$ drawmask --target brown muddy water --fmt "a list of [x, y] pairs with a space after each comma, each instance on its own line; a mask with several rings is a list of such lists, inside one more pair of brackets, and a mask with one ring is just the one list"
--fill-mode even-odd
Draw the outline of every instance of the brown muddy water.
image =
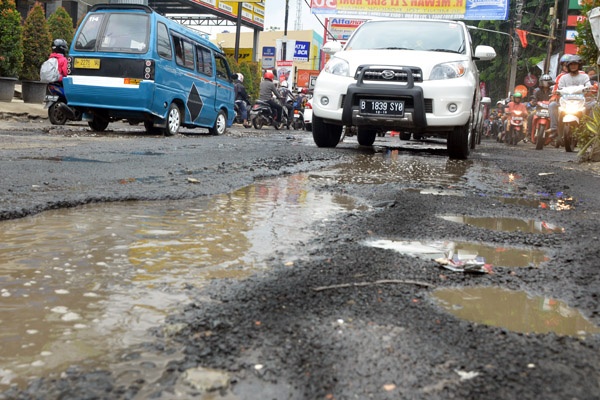
[[[144, 375], [149, 381], [163, 369], [157, 367], [144, 370], [145, 366], [160, 366], [181, 355], [138, 354], [130, 365], [122, 352], [153, 339], [148, 329], [161, 325], [167, 315], [190, 301], [184, 289], [190, 286], [202, 286], [210, 280], [223, 278], [242, 279], [269, 266], [269, 259], [275, 251], [285, 255], [286, 265], [292, 265], [295, 258], [294, 246], [314, 236], [318, 229], [339, 213], [369, 210], [368, 206], [349, 196], [313, 190], [311, 185], [339, 183], [358, 184], [398, 184], [399, 188], [419, 191], [423, 194], [464, 196], [465, 190], [487, 192], [500, 187], [506, 198], [528, 198], [538, 203], [537, 193], [524, 193], [513, 177], [480, 162], [448, 160], [444, 157], [416, 157], [393, 151], [357, 156], [353, 162], [311, 172], [264, 180], [228, 194], [186, 201], [113, 203], [50, 211], [26, 218], [0, 222], [0, 390], [12, 384], [24, 385], [28, 378], [57, 375], [73, 364], [89, 368], [107, 368], [117, 372], [124, 381]], [[450, 248], [457, 254], [476, 254], [490, 259], [496, 265], [516, 266], [537, 265], [544, 260], [544, 253], [535, 250], [486, 248], [485, 245], [450, 242], [436, 249], [444, 251]]]
[[522, 291], [511, 291], [496, 287], [471, 287], [469, 288], [460, 288], [440, 289], [433, 291], [433, 297], [445, 310], [459, 318], [478, 323], [508, 329], [515, 332], [544, 334], [549, 333], [554, 333], [561, 336], [572, 336], [584, 339], [586, 335], [600, 333], [600, 329], [585, 318], [580, 312], [561, 301], [550, 297], [533, 295]]
[[118, 351], [150, 339], [147, 330], [160, 324], [168, 313], [189, 300], [181, 289], [186, 285], [200, 286], [213, 277], [241, 279], [258, 270], [267, 268], [266, 260], [275, 251], [283, 251], [293, 261], [292, 246], [314, 235], [311, 225], [316, 222], [323, 224], [339, 211], [367, 209], [348, 196], [309, 191], [308, 176], [302, 174], [262, 181], [229, 194], [194, 200], [173, 202], [137, 202], [102, 204], [46, 212], [26, 218], [0, 222], [0, 389], [12, 383], [23, 383], [25, 379], [50, 374], [74, 364], [105, 366], [116, 360]]

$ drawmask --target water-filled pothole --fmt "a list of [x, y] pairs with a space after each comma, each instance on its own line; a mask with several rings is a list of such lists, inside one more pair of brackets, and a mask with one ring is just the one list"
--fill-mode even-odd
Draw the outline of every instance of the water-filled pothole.
[[23, 384], [25, 379], [61, 371], [69, 365], [81, 363], [98, 368], [114, 365], [121, 350], [150, 339], [147, 330], [158, 325], [180, 304], [190, 301], [185, 290], [190, 284], [200, 286], [214, 278], [242, 279], [257, 271], [271, 266], [270, 258], [278, 251], [291, 261], [299, 255], [296, 245], [314, 236], [315, 230], [338, 212], [368, 209], [350, 196], [313, 191], [306, 173], [265, 180], [227, 194], [191, 200], [156, 202], [131, 202], [96, 204], [75, 208], [50, 211], [26, 218], [0, 222], [0, 326], [0, 387], [15, 383]]
[[538, 233], [550, 234], [551, 233], [563, 233], [565, 229], [545, 221], [539, 221], [530, 219], [526, 219], [502, 217], [481, 217], [458, 215], [440, 215], [439, 217], [447, 221], [465, 224], [496, 231], [513, 232]]
[[433, 260], [443, 258], [455, 261], [457, 263], [472, 260], [476, 260], [481, 263], [490, 264], [494, 266], [511, 267], [520, 267], [537, 266], [548, 259], [544, 252], [539, 250], [501, 246], [495, 246], [470, 242], [448, 241], [400, 241], [382, 239], [366, 241], [366, 244], [370, 246], [385, 249], [393, 250], [406, 255]]
[[564, 302], [548, 297], [531, 295], [523, 291], [512, 291], [494, 287], [470, 287], [464, 288], [437, 289], [432, 293], [433, 297], [445, 310], [459, 318], [473, 322], [507, 329], [515, 332], [544, 334], [553, 333], [563, 336], [585, 337], [585, 335], [600, 333], [600, 328], [586, 319], [579, 311], [568, 306]]

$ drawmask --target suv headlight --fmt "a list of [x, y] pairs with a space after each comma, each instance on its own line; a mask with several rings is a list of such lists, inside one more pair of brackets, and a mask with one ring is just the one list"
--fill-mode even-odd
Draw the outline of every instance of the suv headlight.
[[432, 70], [430, 76], [430, 80], [439, 80], [457, 78], [464, 76], [467, 70], [465, 62], [450, 62], [436, 65]]
[[336, 75], [345, 76], [349, 76], [349, 66], [348, 62], [342, 59], [338, 58], [332, 58], [325, 64], [324, 70], [329, 73]]

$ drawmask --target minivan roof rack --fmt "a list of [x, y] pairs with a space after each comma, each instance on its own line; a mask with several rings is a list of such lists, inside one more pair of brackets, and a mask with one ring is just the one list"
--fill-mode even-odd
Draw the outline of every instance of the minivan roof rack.
[[97, 4], [93, 6], [89, 11], [92, 12], [100, 10], [111, 9], [135, 9], [144, 11], [148, 13], [152, 13], [153, 12], [152, 8], [146, 5], [138, 4], [129, 4], [120, 3], [116, 4]]

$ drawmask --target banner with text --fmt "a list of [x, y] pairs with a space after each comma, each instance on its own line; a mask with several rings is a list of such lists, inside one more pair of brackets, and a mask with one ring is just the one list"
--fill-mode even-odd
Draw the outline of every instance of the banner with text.
[[360, 15], [378, 17], [430, 18], [476, 20], [508, 20], [509, 0], [311, 0], [311, 10], [313, 14], [329, 14]]
[[294, 61], [307, 62], [309, 61], [310, 42], [304, 41], [295, 41], [295, 48], [293, 58]]

